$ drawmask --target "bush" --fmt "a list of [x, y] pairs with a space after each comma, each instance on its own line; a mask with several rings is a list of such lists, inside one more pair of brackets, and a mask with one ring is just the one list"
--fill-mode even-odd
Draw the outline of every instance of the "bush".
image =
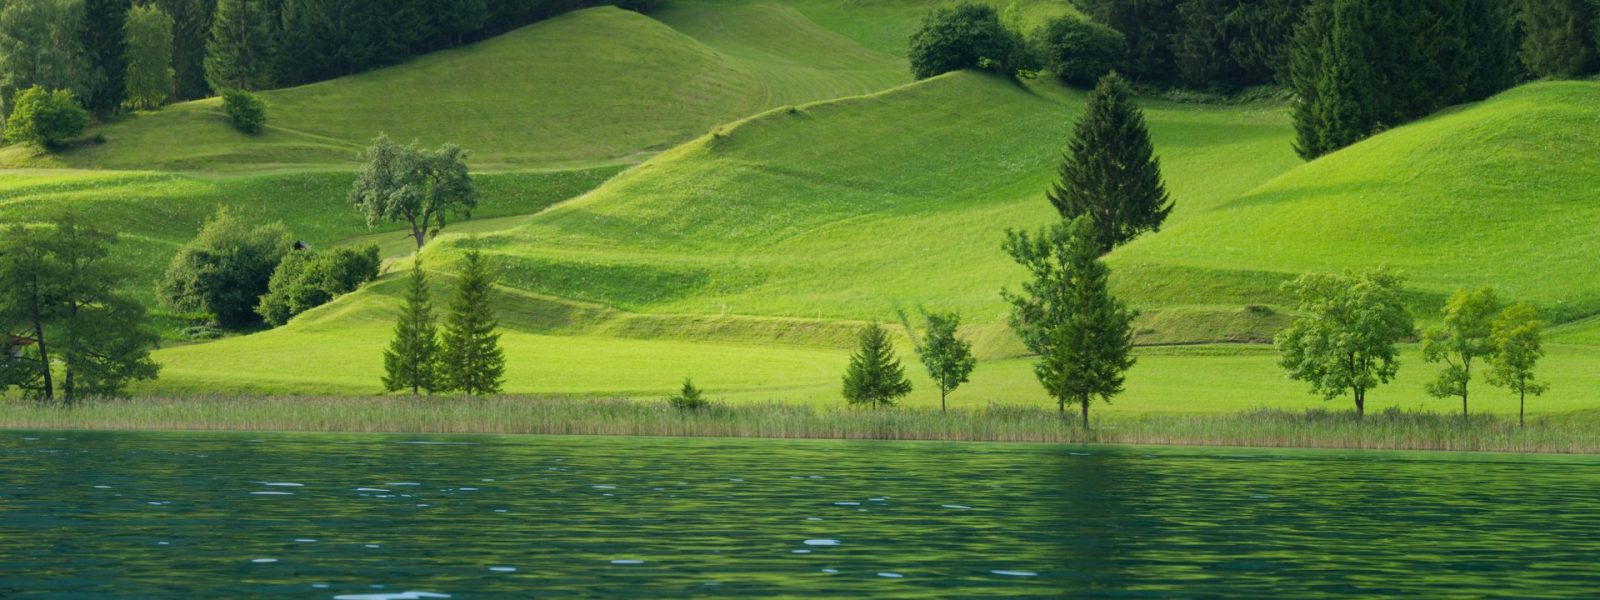
[[686, 378], [682, 389], [678, 395], [670, 396], [667, 400], [668, 404], [674, 408], [682, 410], [699, 410], [709, 406], [709, 401], [704, 398], [703, 391], [695, 387], [690, 379]]
[[1126, 43], [1123, 34], [1111, 28], [1071, 16], [1061, 16], [1051, 20], [1034, 31], [1029, 38], [1030, 45], [1040, 61], [1042, 68], [1068, 84], [1080, 87], [1092, 87], [1121, 60], [1126, 50]]
[[952, 71], [980, 67], [999, 71], [1012, 76], [1021, 66], [1016, 63], [1026, 53], [1018, 52], [1021, 45], [1016, 34], [1006, 29], [993, 8], [979, 4], [965, 3], [952, 7], [936, 8], [925, 17], [921, 28], [910, 37], [910, 59], [913, 75], [920, 80]]
[[222, 207], [202, 228], [198, 236], [179, 250], [157, 286], [157, 295], [167, 308], [185, 311], [201, 311], [212, 314], [222, 326], [234, 327], [251, 324], [257, 319], [255, 308], [261, 296], [267, 292], [270, 278], [295, 241], [281, 222], [251, 227], [249, 221], [234, 211]]
[[239, 131], [249, 134], [256, 134], [260, 132], [267, 119], [265, 103], [256, 95], [243, 90], [231, 89], [223, 91], [223, 107], [225, 112], [234, 125]]
[[321, 253], [305, 250], [291, 252], [278, 264], [269, 281], [267, 294], [261, 297], [257, 312], [266, 322], [275, 326], [285, 324], [296, 315], [326, 303], [338, 296], [356, 290], [362, 285], [376, 278], [381, 261], [377, 245], [370, 245], [360, 249], [344, 247]]
[[80, 136], [89, 123], [89, 113], [80, 106], [72, 92], [68, 90], [47, 91], [38, 85], [17, 92], [13, 100], [13, 110], [6, 125], [5, 138], [9, 141], [17, 143], [35, 143], [47, 149], [58, 149], [64, 141]]

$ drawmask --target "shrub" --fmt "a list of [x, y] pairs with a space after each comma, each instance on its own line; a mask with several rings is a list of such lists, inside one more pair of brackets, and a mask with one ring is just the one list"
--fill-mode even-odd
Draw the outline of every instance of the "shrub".
[[321, 253], [305, 250], [291, 252], [278, 264], [269, 281], [267, 294], [261, 297], [257, 312], [266, 322], [275, 326], [285, 324], [296, 315], [326, 303], [338, 296], [355, 290], [367, 282], [376, 278], [381, 261], [377, 245], [370, 245], [360, 249], [344, 247]]
[[157, 295], [167, 308], [185, 311], [202, 311], [213, 315], [221, 325], [231, 327], [246, 325], [256, 321], [255, 308], [261, 296], [268, 292], [268, 283], [274, 271], [293, 245], [293, 239], [282, 222], [252, 227], [249, 221], [235, 211], [220, 207], [218, 212], [205, 223], [197, 237], [179, 249], [157, 287]]
[[666, 399], [671, 407], [682, 410], [699, 410], [709, 406], [709, 401], [704, 398], [703, 391], [694, 386], [691, 379], [686, 377], [681, 392]]
[[1127, 50], [1124, 35], [1111, 28], [1071, 16], [1061, 16], [1051, 20], [1031, 33], [1029, 43], [1044, 69], [1068, 84], [1080, 87], [1093, 87], [1100, 77], [1111, 71]]
[[256, 134], [260, 132], [267, 119], [265, 103], [256, 95], [243, 90], [231, 89], [223, 91], [223, 107], [225, 112], [234, 125], [239, 131], [249, 134]]
[[1023, 53], [1017, 52], [1020, 45], [1016, 35], [1002, 25], [994, 8], [979, 4], [966, 3], [951, 7], [936, 8], [925, 17], [921, 28], [910, 37], [910, 59], [913, 75], [918, 79], [925, 79], [947, 72], [980, 67], [996, 70], [1008, 75], [1014, 74], [1019, 67], [1017, 63]]
[[17, 93], [13, 100], [13, 110], [6, 125], [5, 136], [8, 141], [19, 143], [35, 143], [47, 149], [57, 149], [64, 142], [82, 134], [89, 122], [89, 114], [80, 106], [72, 92], [68, 90], [47, 91], [39, 86], [34, 86]]

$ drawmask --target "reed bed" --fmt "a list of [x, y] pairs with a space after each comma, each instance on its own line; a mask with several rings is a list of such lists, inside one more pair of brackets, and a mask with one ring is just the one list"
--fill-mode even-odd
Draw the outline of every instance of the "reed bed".
[[700, 411], [682, 411], [658, 402], [606, 399], [517, 397], [467, 398], [349, 397], [211, 397], [91, 401], [67, 407], [18, 402], [0, 404], [0, 428], [38, 430], [185, 430], [677, 436], [1010, 442], [1090, 444], [1141, 444], [1570, 453], [1600, 453], [1600, 418], [1584, 413], [1539, 417], [1520, 428], [1514, 418], [1483, 414], [1464, 420], [1460, 415], [1392, 410], [1357, 419], [1353, 413], [1321, 410], [1294, 412], [1263, 409], [1236, 413], [1131, 415], [1114, 413], [1092, 417], [1093, 429], [1084, 432], [1075, 416], [1041, 408], [1000, 405], [946, 412], [926, 409], [858, 409], [780, 404], [716, 404]]

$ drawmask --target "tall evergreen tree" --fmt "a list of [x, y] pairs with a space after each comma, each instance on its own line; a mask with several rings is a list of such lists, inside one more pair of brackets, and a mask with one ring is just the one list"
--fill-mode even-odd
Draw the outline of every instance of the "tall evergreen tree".
[[866, 404], [874, 408], [893, 405], [897, 399], [911, 393], [912, 385], [904, 376], [904, 370], [894, 351], [886, 331], [874, 322], [862, 330], [859, 335], [859, 348], [851, 357], [843, 382], [843, 395], [850, 404]]
[[207, 82], [213, 90], [236, 89], [253, 90], [271, 86], [271, 53], [273, 29], [264, 0], [218, 0], [213, 18], [204, 64]]
[[125, 22], [130, 8], [129, 0], [83, 0], [84, 14], [80, 27], [80, 38], [89, 71], [88, 94], [84, 97], [85, 107], [103, 116], [112, 112], [120, 106], [125, 94], [126, 40]]
[[1048, 193], [1048, 199], [1066, 221], [1085, 215], [1092, 219], [1099, 251], [1104, 254], [1148, 231], [1158, 231], [1174, 205], [1164, 186], [1160, 169], [1141, 110], [1133, 103], [1129, 86], [1119, 75], [1113, 73], [1105, 76], [1090, 94], [1086, 114], [1079, 120], [1060, 167], [1060, 180]]
[[1368, 55], [1374, 48], [1366, 28], [1370, 22], [1366, 0], [1318, 0], [1308, 10], [1305, 21], [1297, 31], [1291, 64], [1291, 81], [1298, 100], [1292, 112], [1297, 133], [1296, 150], [1304, 159], [1313, 159], [1370, 136], [1380, 128], [1382, 105], [1379, 101], [1379, 90]]
[[0, 0], [0, 118], [10, 117], [17, 94], [34, 86], [50, 90], [70, 90], [81, 99], [88, 91], [79, 31], [82, 18], [81, 4], [60, 0]]
[[498, 321], [494, 313], [492, 294], [495, 276], [479, 250], [475, 248], [467, 251], [456, 294], [452, 301], [443, 337], [443, 347], [439, 373], [440, 390], [459, 391], [469, 395], [495, 394], [502, 389], [505, 361], [503, 351], [499, 345]]
[[175, 98], [179, 100], [191, 100], [208, 96], [211, 90], [206, 77], [205, 62], [206, 50], [212, 27], [212, 16], [216, 3], [212, 0], [158, 0], [156, 5], [173, 18], [172, 63], [175, 85]]
[[1521, 60], [1536, 77], [1571, 78], [1593, 73], [1600, 68], [1600, 54], [1597, 50], [1600, 41], [1600, 9], [1590, 0], [1519, 0], [1519, 9], [1524, 36], [1521, 52]]
[[1135, 362], [1131, 355], [1134, 313], [1109, 292], [1109, 269], [1102, 263], [1096, 228], [1088, 217], [1080, 217], [1068, 223], [1057, 223], [1034, 235], [1014, 230], [1008, 231], [1004, 249], [1019, 264], [1028, 269], [1032, 278], [1024, 283], [1020, 295], [1003, 289], [1002, 295], [1012, 306], [1011, 325], [1029, 349], [1040, 357], [1034, 368], [1037, 378], [1064, 414], [1068, 403], [1080, 405], [1083, 428], [1089, 428], [1089, 405], [1096, 396], [1106, 402], [1122, 391], [1126, 372]]
[[409, 389], [414, 396], [422, 392], [432, 393], [437, 386], [437, 374], [440, 350], [437, 328], [432, 309], [431, 296], [426, 274], [422, 268], [421, 257], [414, 259], [405, 306], [397, 321], [393, 340], [384, 355], [385, 373], [383, 381], [386, 391]]

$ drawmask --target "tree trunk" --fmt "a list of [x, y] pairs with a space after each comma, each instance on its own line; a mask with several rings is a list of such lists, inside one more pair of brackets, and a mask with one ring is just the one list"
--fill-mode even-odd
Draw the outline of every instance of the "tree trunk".
[[1358, 419], [1364, 419], [1364, 390], [1358, 389], [1354, 391], [1355, 408]]
[[941, 413], [946, 413], [946, 404], [947, 390], [941, 388]]
[[39, 356], [43, 387], [43, 401], [50, 402], [54, 397], [54, 390], [49, 355], [42, 323], [42, 309], [40, 305], [39, 279], [36, 272], [33, 276], [30, 301], [32, 312], [32, 322]]
[[1081, 401], [1081, 409], [1082, 427], [1085, 432], [1089, 431], [1089, 399], [1087, 396], [1080, 399]]
[[1525, 399], [1526, 393], [1525, 391], [1519, 390], [1519, 427], [1525, 427]]
[[1462, 400], [1463, 418], [1466, 419], [1468, 418], [1468, 393], [1464, 385], [1462, 393]]
[[414, 220], [412, 220], [411, 225], [412, 235], [416, 243], [418, 250], [422, 249], [425, 244], [425, 237], [426, 233], [425, 229], [420, 229]]

